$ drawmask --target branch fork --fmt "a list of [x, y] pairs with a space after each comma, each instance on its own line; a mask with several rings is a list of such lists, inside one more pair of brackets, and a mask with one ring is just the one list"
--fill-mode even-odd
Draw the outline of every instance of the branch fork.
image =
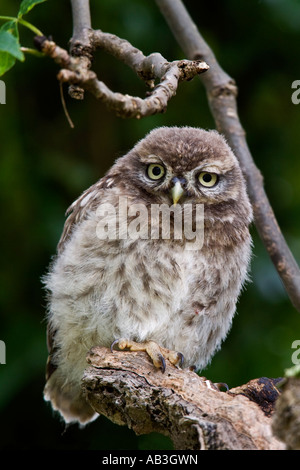
[[[58, 74], [58, 80], [62, 83], [68, 83], [73, 86], [69, 92], [73, 98], [82, 99], [84, 90], [91, 92], [95, 97], [103, 102], [120, 117], [133, 118], [138, 118], [164, 112], [170, 99], [175, 95], [180, 81], [189, 81], [210, 68], [203, 60], [180, 60], [169, 62], [159, 53], [153, 53], [146, 57], [142, 52], [133, 46], [127, 41], [109, 33], [105, 33], [100, 30], [85, 29], [81, 32], [85, 42], [73, 40], [70, 54], [45, 37], [38, 36], [35, 41], [36, 46], [45, 54], [57, 62], [62, 68]], [[94, 52], [100, 48], [111, 54], [132, 68], [140, 78], [144, 80], [150, 90], [144, 99], [112, 91], [105, 83], [99, 80], [95, 72], [90, 69]]]

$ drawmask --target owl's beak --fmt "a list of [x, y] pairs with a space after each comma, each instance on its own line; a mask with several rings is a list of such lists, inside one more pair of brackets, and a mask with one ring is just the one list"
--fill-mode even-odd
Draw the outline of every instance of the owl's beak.
[[180, 199], [184, 192], [184, 190], [179, 180], [177, 180], [172, 188], [170, 192], [172, 197], [173, 203], [175, 206], [179, 200]]

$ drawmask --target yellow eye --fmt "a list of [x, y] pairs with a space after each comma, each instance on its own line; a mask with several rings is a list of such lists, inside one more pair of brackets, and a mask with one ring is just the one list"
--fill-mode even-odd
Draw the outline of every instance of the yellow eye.
[[149, 178], [153, 180], [157, 180], [161, 179], [164, 175], [165, 173], [165, 169], [162, 165], [158, 164], [150, 164], [147, 168], [147, 174]]
[[205, 187], [211, 187], [215, 186], [218, 181], [218, 177], [217, 174], [213, 173], [205, 172], [201, 172], [198, 177], [200, 184]]

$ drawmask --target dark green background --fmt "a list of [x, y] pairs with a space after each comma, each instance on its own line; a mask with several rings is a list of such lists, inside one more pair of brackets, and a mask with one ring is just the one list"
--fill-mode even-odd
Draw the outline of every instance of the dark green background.
[[[45, 299], [40, 279], [54, 253], [64, 222], [64, 211], [80, 193], [102, 176], [116, 158], [124, 153], [149, 130], [159, 125], [190, 125], [208, 128], [214, 127], [200, 79], [181, 84], [166, 113], [137, 121], [117, 118], [92, 96], [87, 95], [83, 103], [70, 100], [65, 87], [67, 106], [76, 128], [69, 127], [62, 108], [56, 75], [59, 69], [50, 59], [27, 56], [25, 63], [19, 63], [3, 77], [7, 88], [7, 105], [0, 105], [0, 175], [2, 248], [1, 253], [1, 306], [0, 339], [6, 342], [7, 365], [0, 365], [0, 449], [168, 449], [171, 445], [167, 439], [158, 435], [137, 437], [132, 431], [112, 424], [102, 417], [81, 431], [76, 425], [66, 428], [43, 400], [44, 370], [47, 354], [45, 336]], [[264, 175], [266, 189], [283, 232], [296, 258], [300, 263], [300, 107], [291, 103], [292, 82], [300, 78], [300, 2], [295, 0], [266, 0], [262, 1], [216, 0], [210, 2], [186, 0], [186, 5], [225, 70], [236, 79], [239, 89], [239, 112], [255, 160]], [[203, 374], [212, 380], [226, 382], [231, 388], [259, 376], [278, 377], [291, 365], [292, 342], [300, 337], [300, 315], [292, 306], [253, 226], [254, 252], [252, 264], [252, 281], [242, 295], [232, 329], [221, 350]], [[171, 61], [184, 57], [153, 0], [91, 0], [93, 27], [114, 33], [127, 39], [146, 54], [158, 51]], [[50, 0], [34, 8], [27, 18], [47, 35], [52, 35], [59, 45], [66, 48], [72, 33], [71, 10], [68, 0]], [[114, 90], [144, 96], [144, 84], [128, 69], [103, 53], [97, 53], [95, 67], [101, 79]], [[16, 15], [20, 1], [0, 0], [0, 15]], [[32, 34], [21, 28], [21, 45], [32, 46]]]

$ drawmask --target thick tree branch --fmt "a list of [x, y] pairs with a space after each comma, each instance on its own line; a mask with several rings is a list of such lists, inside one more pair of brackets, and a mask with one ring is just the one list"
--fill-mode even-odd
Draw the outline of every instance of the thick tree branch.
[[226, 138], [238, 159], [247, 182], [249, 195], [253, 206], [256, 228], [282, 280], [286, 290], [295, 308], [300, 312], [300, 270], [282, 234], [263, 186], [263, 179], [261, 174], [254, 162], [247, 144], [244, 130], [239, 120], [236, 101], [237, 93], [237, 88], [233, 79], [222, 70], [209, 46], [202, 37], [187, 11], [181, 0], [156, 0], [156, 1], [170, 28], [186, 56], [192, 60], [201, 59], [209, 63], [210, 69], [205, 75], [200, 77], [206, 89], [209, 103], [217, 128]]
[[[103, 414], [118, 425], [126, 425], [139, 434], [158, 432], [170, 437], [176, 449], [244, 449], [284, 449], [284, 445], [272, 436], [270, 415], [278, 394], [273, 381], [265, 378], [252, 381], [249, 386], [245, 385], [241, 390], [233, 389], [228, 392], [221, 392], [209, 381], [190, 370], [177, 369], [168, 362], [164, 375], [160, 370], [156, 370], [146, 354], [142, 352], [111, 351], [106, 348], [95, 347], [88, 353], [87, 360], [90, 365], [83, 376], [83, 390], [90, 404], [98, 413]], [[248, 388], [251, 396], [247, 397]]]

